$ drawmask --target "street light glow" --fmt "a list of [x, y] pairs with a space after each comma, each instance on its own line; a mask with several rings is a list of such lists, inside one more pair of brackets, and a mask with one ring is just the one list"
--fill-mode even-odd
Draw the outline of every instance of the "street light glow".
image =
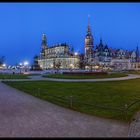
[[77, 51], [76, 53], [75, 51], [75, 55], [78, 55]]
[[1, 66], [5, 67], [7, 65], [5, 63]]
[[22, 63], [19, 63], [20, 66], [22, 66]]
[[25, 61], [24, 64], [26, 66], [30, 63], [27, 61]]

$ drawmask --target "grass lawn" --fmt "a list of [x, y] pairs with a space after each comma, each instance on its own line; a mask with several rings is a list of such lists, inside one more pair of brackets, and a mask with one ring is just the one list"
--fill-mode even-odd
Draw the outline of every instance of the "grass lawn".
[[[43, 81], [27, 81], [9, 82], [11, 81], [3, 82], [20, 90], [24, 91], [32, 95], [51, 102], [64, 107], [70, 108], [70, 96], [73, 96], [73, 107], [72, 109], [89, 114], [118, 120], [127, 121], [127, 122], [131, 120], [133, 115], [139, 110], [140, 110], [140, 104], [139, 102], [135, 104], [130, 108], [128, 110], [127, 115], [127, 119], [123, 111], [113, 110], [109, 109], [110, 107], [112, 108], [124, 108], [125, 104], [129, 104], [128, 105], [132, 103], [138, 99], [140, 99], [140, 89], [139, 82], [140, 84], [140, 79], [132, 79], [134, 80], [120, 81], [96, 82], [80, 82], [82, 83], [74, 82], [65, 82]], [[105, 107], [109, 107], [108, 109], [103, 108], [94, 106], [91, 106], [94, 105], [99, 105]], [[64, 100], [55, 97], [55, 96], [59, 96], [65, 98]], [[84, 103], [91, 104], [91, 105], [89, 105], [84, 104]], [[83, 102], [83, 103], [78, 103], [78, 101]]]
[[0, 79], [29, 79], [28, 76], [29, 75], [24, 75], [20, 74], [22, 75], [18, 74], [0, 74]]
[[140, 71], [130, 71], [126, 73], [130, 74], [136, 74], [140, 75]]
[[74, 75], [70, 74], [72, 75], [68, 74], [70, 75], [64, 74], [55, 74], [43, 75], [43, 77], [54, 78], [70, 79], [94, 79], [107, 78], [111, 78], [124, 77], [128, 75], [129, 74], [121, 73], [111, 73], [113, 74], [101, 75]]

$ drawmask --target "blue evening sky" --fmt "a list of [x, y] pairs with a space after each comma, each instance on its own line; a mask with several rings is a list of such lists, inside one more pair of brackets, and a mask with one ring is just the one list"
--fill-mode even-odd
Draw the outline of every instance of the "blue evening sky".
[[140, 3], [0, 3], [0, 56], [6, 56], [6, 63], [10, 65], [14, 65], [25, 60], [29, 60], [31, 65], [34, 55], [35, 55], [40, 53], [41, 45], [41, 41], [42, 33], [46, 33], [49, 46], [59, 43], [63, 43], [65, 42], [74, 47], [74, 50], [77, 51], [84, 52], [84, 39], [86, 34], [88, 21], [88, 14], [90, 14], [90, 21], [93, 35], [94, 39], [94, 45], [98, 45], [101, 35], [104, 43], [113, 48], [121, 48], [131, 50], [135, 49], [138, 43], [140, 46]]

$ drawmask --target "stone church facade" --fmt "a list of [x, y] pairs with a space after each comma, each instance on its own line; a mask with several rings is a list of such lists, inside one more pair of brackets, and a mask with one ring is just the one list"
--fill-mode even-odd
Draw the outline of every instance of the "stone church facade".
[[38, 63], [42, 69], [78, 69], [79, 67], [79, 56], [70, 51], [70, 46], [65, 43], [63, 43], [48, 47], [50, 46], [47, 45], [47, 41], [46, 36], [44, 33], [42, 37], [41, 52], [38, 58]]

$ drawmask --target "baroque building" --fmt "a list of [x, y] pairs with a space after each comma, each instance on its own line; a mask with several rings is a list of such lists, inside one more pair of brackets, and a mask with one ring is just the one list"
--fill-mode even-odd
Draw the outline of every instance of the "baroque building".
[[70, 46], [65, 43], [58, 44], [53, 46], [48, 46], [47, 42], [47, 38], [45, 34], [42, 35], [41, 52], [38, 59], [38, 63], [42, 69], [78, 69], [79, 67], [79, 55], [75, 54], [74, 53], [70, 51]]

